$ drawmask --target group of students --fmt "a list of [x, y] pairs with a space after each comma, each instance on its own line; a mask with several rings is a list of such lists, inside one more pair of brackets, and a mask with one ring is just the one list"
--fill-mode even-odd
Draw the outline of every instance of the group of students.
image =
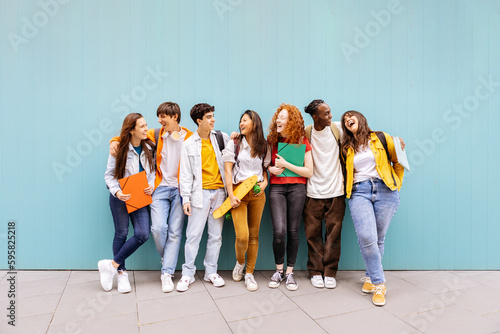
[[[399, 204], [399, 195], [404, 173], [403, 167], [398, 163], [392, 137], [386, 133], [372, 131], [361, 113], [352, 110], [343, 114], [339, 122], [333, 122], [330, 107], [322, 100], [313, 100], [305, 109], [315, 123], [306, 127], [299, 108], [289, 104], [281, 104], [273, 115], [266, 140], [261, 119], [255, 111], [246, 110], [240, 118], [239, 133], [228, 134], [214, 130], [214, 107], [205, 103], [196, 104], [189, 113], [197, 128], [194, 133], [180, 126], [181, 114], [179, 106], [171, 101], [158, 106], [157, 114], [161, 129], [148, 129], [143, 116], [135, 112], [126, 116], [119, 137], [112, 138], [105, 179], [110, 192], [110, 206], [115, 226], [112, 260], [102, 260], [97, 263], [104, 291], [110, 291], [117, 276], [118, 291], [124, 293], [131, 291], [124, 260], [149, 238], [149, 223], [151, 211], [151, 230], [158, 252], [162, 259], [161, 280], [162, 292], [174, 291], [173, 276], [177, 263], [185, 217], [188, 216], [182, 276], [176, 286], [177, 291], [186, 291], [195, 280], [195, 261], [206, 224], [208, 233], [204, 263], [205, 271], [204, 280], [218, 287], [225, 285], [225, 281], [217, 272], [224, 217], [214, 219], [213, 212], [229, 197], [236, 238], [235, 245], [236, 263], [232, 273], [233, 281], [243, 280], [249, 292], [257, 290], [258, 285], [253, 274], [258, 254], [259, 230], [266, 199], [265, 190], [269, 186], [269, 202], [273, 232], [273, 249], [276, 269], [267, 286], [277, 288], [284, 280], [287, 290], [296, 290], [298, 286], [293, 273], [299, 246], [299, 225], [303, 217], [308, 248], [308, 269], [312, 286], [319, 288], [335, 288], [341, 245], [341, 231], [347, 197], [366, 271], [362, 292], [372, 293], [374, 305], [384, 305], [386, 289], [382, 262], [385, 235]], [[143, 192], [152, 196], [152, 205], [127, 214], [125, 203], [131, 196], [122, 192], [118, 180], [142, 171], [146, 172], [149, 185]], [[305, 144], [304, 164], [300, 166], [294, 165], [278, 154], [278, 146], [280, 142], [292, 144]], [[252, 175], [257, 175], [260, 191], [250, 191], [240, 200], [232, 191]], [[129, 217], [135, 234], [127, 240]], [[285, 169], [299, 176], [283, 176]], [[324, 219], [326, 233], [323, 241], [322, 228]]]

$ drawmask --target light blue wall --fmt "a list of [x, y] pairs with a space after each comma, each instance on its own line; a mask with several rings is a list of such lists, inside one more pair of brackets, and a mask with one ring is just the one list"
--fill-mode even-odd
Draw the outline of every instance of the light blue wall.
[[[216, 127], [228, 132], [236, 130], [240, 114], [246, 109], [258, 110], [266, 125], [281, 101], [295, 104], [301, 109], [314, 98], [323, 98], [330, 104], [336, 120], [346, 110], [355, 109], [365, 113], [372, 128], [404, 137], [413, 170], [405, 179], [401, 194], [401, 204], [386, 238], [385, 269], [500, 269], [500, 207], [496, 188], [500, 155], [497, 148], [500, 98], [500, 2], [492, 0], [402, 1], [311, 1], [218, 0], [148, 1], [82, 1], [74, 0], [0, 1], [0, 6], [0, 107], [2, 118], [0, 169], [0, 268], [7, 268], [7, 221], [14, 220], [17, 225], [17, 267], [23, 269], [95, 269], [97, 260], [110, 257], [113, 228], [103, 176], [106, 164], [109, 139], [117, 133], [127, 112], [143, 112], [151, 128], [157, 126], [155, 112], [160, 103], [170, 100], [180, 103], [183, 113], [182, 125], [195, 129], [187, 113], [194, 103], [207, 102], [216, 106]], [[359, 269], [363, 267], [350, 216], [346, 214], [343, 231], [341, 269]], [[262, 223], [258, 268], [272, 268], [271, 223], [267, 206]], [[160, 261], [151, 239], [128, 262], [129, 269], [158, 269]], [[225, 227], [219, 268], [231, 269], [234, 263], [234, 229], [229, 222]], [[297, 267], [304, 269], [308, 260], [303, 230]], [[149, 72], [160, 71], [155, 80]], [[492, 80], [489, 89], [482, 82]], [[304, 115], [307, 124], [311, 117]]]

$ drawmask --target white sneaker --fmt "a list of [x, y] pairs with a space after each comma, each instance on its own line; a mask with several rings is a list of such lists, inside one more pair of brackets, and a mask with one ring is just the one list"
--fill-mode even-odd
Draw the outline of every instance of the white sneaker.
[[246, 264], [240, 265], [237, 260], [234, 268], [232, 273], [232, 277], [234, 281], [238, 282], [242, 279], [243, 275], [243, 270]]
[[177, 288], [176, 286], [177, 291], [182, 292], [187, 291], [189, 287], [189, 285], [193, 283], [195, 280], [195, 278], [193, 277], [186, 276], [182, 276], [180, 280], [177, 284]]
[[128, 274], [129, 273], [121, 271], [117, 276], [118, 286], [118, 292], [123, 293], [127, 293], [131, 291], [131, 286], [128, 278]]
[[325, 277], [324, 280], [324, 286], [329, 289], [337, 288], [335, 287], [337, 286], [336, 279], [334, 277]]
[[173, 275], [167, 273], [163, 273], [161, 276], [162, 288], [162, 292], [167, 293], [173, 291], [174, 287], [174, 284], [172, 280]]
[[221, 287], [225, 285], [225, 282], [221, 276], [216, 273], [212, 274], [206, 274], [205, 273], [204, 280], [208, 282], [212, 282], [215, 287]]
[[311, 277], [311, 283], [314, 287], [319, 288], [323, 288], [325, 285], [323, 279], [321, 275], [315, 275]]
[[245, 275], [245, 284], [248, 291], [255, 291], [258, 289], [258, 285], [255, 279], [253, 274], [247, 273]]
[[112, 262], [112, 260], [102, 260], [98, 262], [98, 269], [100, 274], [100, 278], [101, 284], [103, 288], [106, 292], [111, 290], [113, 286], [113, 281], [116, 274], [117, 276], [117, 269], [113, 267]]

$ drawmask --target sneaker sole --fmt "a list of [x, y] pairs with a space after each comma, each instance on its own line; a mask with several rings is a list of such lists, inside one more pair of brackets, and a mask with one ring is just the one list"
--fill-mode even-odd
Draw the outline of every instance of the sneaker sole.
[[194, 277], [193, 280], [189, 282], [189, 283], [185, 289], [183, 288], [184, 289], [179, 289], [179, 288], [177, 285], [176, 290], [179, 292], [184, 292], [188, 290], [190, 285], [195, 282], [195, 281]]
[[163, 289], [162, 287], [162, 292], [164, 293], [168, 293], [173, 291], [174, 289], [173, 285], [172, 287], [171, 287], [167, 289]]
[[259, 289], [258, 288], [258, 287], [253, 288], [249, 288], [247, 285], [247, 290], [251, 292], [253, 292]]
[[286, 286], [286, 288], [290, 291], [296, 291], [298, 288], [298, 286], [290, 287], [291, 286]]
[[362, 292], [367, 293], [371, 293], [374, 291], [372, 290], [367, 290], [362, 288]]
[[100, 282], [103, 289], [103, 290], [107, 292], [112, 290], [113, 287], [114, 275], [111, 282], [111, 286], [108, 290], [105, 286], [107, 282], [104, 282], [103, 284], [102, 273], [103, 269], [105, 272], [107, 268], [106, 269], [105, 265], [101, 262], [102, 260], [98, 262], [98, 269], [100, 276]]
[[268, 286], [270, 288], [278, 288], [280, 285], [280, 283], [269, 283]]
[[189, 285], [193, 284], [192, 283], [188, 283], [190, 284], [184, 288], [179, 289], [179, 287], [176, 287], [176, 290], [179, 292], [184, 292], [188, 290], [189, 289]]
[[242, 280], [243, 276], [240, 277], [236, 276], [236, 278], [233, 274], [232, 279], [236, 282], [238, 282]]
[[336, 284], [335, 286], [326, 286], [325, 284], [325, 288], [330, 289], [335, 289], [336, 288]]
[[122, 290], [122, 291], [118, 289], [118, 292], [123, 294], [131, 292], [131, 288], [130, 290]]
[[217, 283], [217, 284], [213, 282], [209, 279], [204, 277], [204, 281], [209, 282], [213, 284], [213, 286], [217, 287], [221, 287], [225, 285], [225, 282], [221, 284], [222, 283]]
[[372, 303], [377, 306], [384, 306], [385, 304], [385, 300], [383, 303], [379, 303], [373, 302], [373, 301], [372, 299]]

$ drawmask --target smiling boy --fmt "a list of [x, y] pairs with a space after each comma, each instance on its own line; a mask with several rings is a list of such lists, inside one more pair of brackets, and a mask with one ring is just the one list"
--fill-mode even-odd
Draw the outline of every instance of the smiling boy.
[[[225, 178], [221, 174], [224, 170], [224, 163], [214, 127], [215, 120], [214, 115], [214, 107], [204, 103], [194, 105], [190, 112], [190, 116], [198, 127], [197, 131], [188, 139], [184, 142], [181, 155], [180, 178], [180, 192], [183, 199], [183, 206], [184, 212], [188, 217], [188, 223], [186, 231], [185, 256], [185, 262], [182, 267], [182, 277], [177, 286], [177, 291], [186, 291], [195, 280], [194, 275], [196, 271], [195, 262], [203, 232], [206, 224], [208, 225], [208, 235], [206, 253], [204, 260], [205, 273], [204, 280], [211, 282], [217, 287], [223, 286], [225, 282], [217, 273], [217, 265], [222, 239], [223, 218], [213, 219], [213, 211], [222, 205], [226, 197]], [[222, 133], [224, 144], [229, 141], [229, 135]]]
[[[345, 201], [343, 177], [340, 159], [340, 134], [341, 128], [340, 123], [332, 125], [332, 116], [330, 108], [323, 100], [313, 100], [304, 110], [313, 117], [314, 124], [306, 127], [306, 134], [311, 143], [314, 164], [313, 175], [308, 180], [306, 201], [303, 213], [303, 217], [308, 248], [308, 269], [312, 286], [319, 288], [336, 288], [336, 278], [341, 248], [341, 230], [346, 206]], [[323, 243], [322, 228], [323, 219], [326, 227], [325, 240]]]

